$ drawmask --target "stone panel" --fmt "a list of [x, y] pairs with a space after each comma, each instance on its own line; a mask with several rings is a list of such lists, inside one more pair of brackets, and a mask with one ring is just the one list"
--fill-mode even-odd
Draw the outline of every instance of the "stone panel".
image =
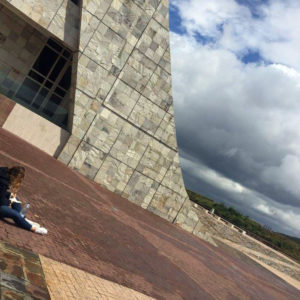
[[53, 1], [45, 0], [37, 0], [33, 1], [27, 0], [13, 0], [9, 1], [9, 3], [14, 6], [31, 19], [40, 25], [45, 28], [49, 28], [48, 27], [51, 21], [60, 7], [64, 0], [51, 0]]
[[171, 63], [170, 52], [170, 48], [168, 47], [159, 62], [159, 66], [169, 73], [171, 77]]
[[184, 229], [191, 233], [192, 233], [194, 229], [199, 221], [198, 211], [197, 206], [197, 204], [193, 203], [188, 199], [187, 199], [182, 207], [179, 212], [174, 223], [177, 224]]
[[109, 153], [110, 150], [119, 136], [121, 129], [125, 126], [125, 121], [123, 120], [112, 112], [107, 109], [102, 107], [87, 133], [85, 139], [87, 142], [100, 150], [105, 153]]
[[77, 82], [77, 87], [92, 98], [96, 97], [102, 100], [106, 97], [116, 78], [116, 77], [90, 59], [86, 55], [81, 55], [78, 63]]
[[110, 71], [116, 76], [118, 76], [133, 49], [133, 47], [128, 42], [105, 25], [101, 21], [99, 25], [85, 49], [84, 54], [90, 58], [106, 70]]
[[72, 2], [68, 0], [64, 0], [62, 4], [59, 8], [53, 19], [48, 27], [48, 30], [53, 33], [59, 38], [69, 45], [73, 47], [73, 48], [77, 47], [78, 43], [79, 34], [80, 16], [80, 11], [79, 7]]
[[146, 57], [144, 54], [137, 50], [134, 50], [124, 67], [119, 77], [130, 86], [135, 89], [139, 92], [142, 92], [145, 88], [154, 71], [156, 67], [155, 63]]
[[81, 24], [81, 32], [80, 37], [79, 50], [82, 51], [83, 51], [86, 46], [94, 33], [98, 27], [100, 23], [100, 21], [93, 15], [85, 9], [82, 9]]
[[137, 167], [137, 170], [141, 173], [159, 182], [161, 182], [173, 160], [176, 154], [175, 150], [172, 150], [160, 143], [153, 139], [151, 139], [148, 147]]
[[132, 202], [146, 209], [151, 201], [153, 196], [158, 188], [159, 184], [159, 183], [135, 171], [131, 178], [130, 179], [123, 193], [122, 192], [122, 196], [126, 198]]
[[141, 96], [139, 100], [134, 108], [131, 113], [129, 119], [132, 122], [140, 128], [141, 128], [153, 136], [156, 131], [165, 114], [165, 113], [161, 108], [150, 101], [146, 98], [142, 96]]
[[140, 94], [129, 86], [120, 80], [117, 80], [114, 85], [107, 98], [105, 102], [105, 105], [115, 111], [119, 114], [126, 118], [129, 116], [133, 108], [137, 102], [140, 96]]
[[82, 0], [82, 7], [88, 11], [88, 12], [96, 17], [101, 20], [104, 16], [111, 4], [112, 0]]
[[182, 174], [179, 162], [179, 157], [177, 152], [176, 155], [162, 182], [162, 186], [163, 185], [174, 191], [179, 194], [186, 199], [187, 195], [187, 194], [183, 180]]
[[167, 113], [164, 117], [157, 130], [155, 134], [155, 137], [169, 146], [174, 149], [177, 149], [176, 132], [174, 120], [174, 117], [168, 113]]
[[159, 5], [160, 0], [132, 0], [132, 2], [136, 3], [138, 5], [146, 12], [147, 12], [151, 17]]
[[135, 46], [138, 40], [142, 34], [148, 23], [150, 19], [150, 16], [132, 1], [128, 1], [114, 0], [111, 5], [104, 18], [103, 17], [103, 22], [110, 28], [124, 39], [126, 39], [130, 45]]
[[97, 99], [94, 99], [85, 94], [81, 91], [77, 89], [75, 92], [74, 114], [73, 119], [73, 126], [79, 127], [83, 130], [87, 131], [88, 127], [85, 127], [90, 125], [91, 120], [85, 125], [82, 123], [86, 119], [87, 110], [88, 111], [92, 111], [94, 112], [93, 117], [98, 112], [102, 103], [102, 101], [98, 101]]
[[[174, 110], [173, 105], [171, 105], [168, 110], [168, 113], [172, 116], [174, 117]], [[175, 131], [176, 131], [176, 130], [175, 129]]]
[[137, 48], [149, 58], [158, 64], [169, 45], [169, 32], [157, 22], [152, 18], [138, 43]]
[[82, 141], [79, 147], [75, 153], [69, 165], [72, 168], [78, 171], [85, 176], [93, 180], [95, 176], [103, 162], [106, 156], [106, 154], [102, 151], [90, 145], [84, 141]]
[[82, 140], [73, 135], [72, 134], [68, 140], [68, 141], [63, 150], [60, 154], [58, 158], [58, 160], [65, 164], [69, 164], [74, 154]]
[[98, 172], [94, 180], [113, 192], [120, 194], [122, 193], [132, 174], [134, 170], [128, 166], [110, 156], [108, 156], [105, 160]]
[[140, 130], [136, 128], [129, 123], [125, 122], [119, 135], [117, 139], [110, 152], [110, 156], [111, 155], [132, 168], [136, 168], [144, 153], [149, 143], [150, 137]]
[[142, 96], [141, 96], [138, 101], [131, 113], [129, 119], [132, 122], [140, 128], [141, 128], [153, 136], [156, 131], [165, 114], [165, 112], [159, 107], [150, 101], [146, 98]]
[[96, 115], [95, 112], [92, 111], [88, 109], [89, 110], [85, 110], [83, 115], [82, 119], [76, 118], [77, 121], [78, 119], [78, 125], [77, 123], [73, 123], [72, 134], [81, 139], [83, 139], [85, 135]]
[[159, 6], [154, 14], [153, 18], [167, 29], [169, 29], [169, 0], [162, 0], [159, 5]]
[[51, 0], [53, 1], [45, 0], [10, 0], [8, 1], [2, 1], [6, 6], [13, 9], [16, 13], [25, 15], [28, 19], [30, 24], [34, 26], [38, 25], [42, 31], [46, 33], [49, 32], [53, 35], [63, 40], [70, 48], [76, 49], [78, 43], [80, 10], [78, 6], [71, 1], [67, 0]]
[[160, 67], [158, 66], [155, 71], [152, 75], [150, 80], [149, 80], [145, 89], [143, 92], [143, 95], [159, 106], [166, 111], [168, 111], [169, 107], [172, 105], [173, 101], [171, 92], [171, 78], [169, 74]]
[[102, 103], [103, 102], [97, 99], [94, 99], [85, 94], [81, 91], [77, 89], [75, 92], [75, 98], [72, 125], [72, 134], [81, 139], [83, 138], [89, 128], [90, 128], [91, 124], [99, 110]]
[[182, 205], [185, 200], [186, 199], [169, 189], [161, 185], [160, 185], [157, 191], [153, 197], [147, 209], [152, 212], [169, 221], [172, 222], [175, 218]]

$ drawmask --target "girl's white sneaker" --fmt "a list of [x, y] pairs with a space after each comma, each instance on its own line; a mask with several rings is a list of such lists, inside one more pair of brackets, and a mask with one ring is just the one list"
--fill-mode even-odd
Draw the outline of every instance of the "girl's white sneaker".
[[35, 233], [42, 234], [42, 235], [46, 235], [48, 232], [46, 228], [42, 227], [38, 227], [37, 229], [36, 227]]

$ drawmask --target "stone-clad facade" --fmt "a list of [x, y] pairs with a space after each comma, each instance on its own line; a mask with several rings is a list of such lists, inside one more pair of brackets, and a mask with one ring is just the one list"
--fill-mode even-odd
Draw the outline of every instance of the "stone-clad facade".
[[169, 0], [83, 0], [78, 7], [70, 0], [0, 0], [7, 7], [25, 14], [31, 24], [38, 23], [38, 27], [41, 31], [45, 30], [58, 38], [73, 50], [73, 85], [72, 96], [74, 100], [70, 106], [69, 131], [71, 135], [58, 157], [60, 161], [116, 193], [172, 222], [175, 220], [185, 201], [189, 201], [184, 186], [179, 163], [172, 98], [169, 38]]

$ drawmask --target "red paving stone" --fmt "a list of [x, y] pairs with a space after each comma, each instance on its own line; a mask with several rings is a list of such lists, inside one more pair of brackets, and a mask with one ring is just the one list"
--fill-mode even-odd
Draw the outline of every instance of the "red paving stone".
[[9, 166], [20, 164], [26, 167], [26, 178], [19, 194], [23, 202], [31, 202], [31, 209], [28, 217], [47, 227], [50, 232], [46, 237], [27, 232], [1, 220], [0, 239], [86, 271], [126, 286], [159, 299], [300, 299], [300, 292], [242, 254], [224, 245], [216, 248], [155, 215], [114, 194], [85, 178], [36, 148], [0, 128], [0, 166]]

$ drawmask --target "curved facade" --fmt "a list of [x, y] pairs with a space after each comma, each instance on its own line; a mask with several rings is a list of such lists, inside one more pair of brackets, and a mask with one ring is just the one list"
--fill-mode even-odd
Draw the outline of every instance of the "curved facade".
[[184, 203], [188, 198], [180, 170], [174, 118], [171, 79], [169, 36], [169, 13], [168, 0], [83, 0], [81, 4], [77, 1], [65, 0], [48, 1], [44, 0], [12, 0], [0, 2], [6, 7], [10, 9], [46, 35], [56, 37], [73, 51], [73, 65], [70, 95], [68, 129], [70, 136], [62, 149], [57, 156], [59, 160], [89, 178], [118, 194], [168, 220], [174, 222]]

